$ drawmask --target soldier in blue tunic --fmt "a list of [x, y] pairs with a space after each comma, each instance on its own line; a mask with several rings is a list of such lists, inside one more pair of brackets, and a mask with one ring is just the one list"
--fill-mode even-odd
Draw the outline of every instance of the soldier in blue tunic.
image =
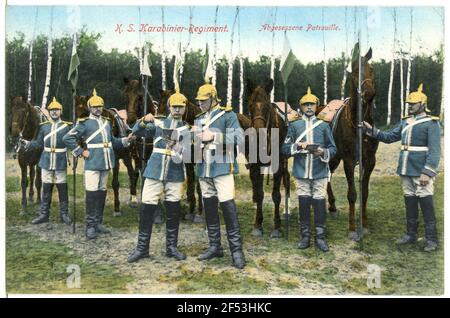
[[218, 210], [219, 201], [222, 209], [226, 227], [229, 246], [234, 266], [240, 269], [245, 267], [245, 260], [242, 248], [242, 242], [234, 197], [234, 174], [238, 173], [238, 166], [236, 160], [236, 146], [244, 144], [244, 136], [236, 115], [230, 107], [220, 107], [216, 89], [212, 84], [205, 84], [199, 88], [196, 98], [203, 112], [197, 116], [194, 125], [194, 141], [199, 141], [193, 149], [199, 149], [198, 145], [201, 144], [202, 154], [201, 158], [196, 157], [197, 167], [197, 173], [201, 187], [209, 240], [209, 248], [199, 256], [199, 260], [206, 260], [218, 257], [223, 257], [223, 251], [220, 238], [220, 224]]
[[[103, 226], [103, 215], [107, 191], [107, 182], [109, 170], [113, 168], [115, 163], [115, 157], [113, 149], [120, 149], [129, 145], [128, 137], [121, 138], [117, 138], [112, 135], [112, 128], [109, 119], [101, 116], [104, 105], [103, 99], [98, 96], [94, 88], [93, 95], [87, 102], [90, 112], [89, 118], [82, 118], [78, 120], [76, 126], [67, 133], [63, 139], [66, 145], [72, 152], [73, 156], [82, 156], [84, 159], [84, 180], [86, 192], [85, 200], [86, 218], [86, 238], [93, 239], [97, 237], [98, 233], [110, 233], [110, 230]], [[80, 140], [84, 142], [86, 148], [79, 146]]]
[[320, 250], [325, 252], [329, 250], [328, 246], [325, 239], [326, 233], [326, 202], [325, 198], [327, 183], [329, 179], [330, 172], [328, 162], [336, 154], [336, 148], [329, 124], [315, 117], [316, 110], [319, 103], [319, 99], [311, 93], [309, 86], [307, 93], [300, 99], [301, 111], [303, 112], [304, 118], [290, 123], [287, 136], [282, 148], [283, 155], [294, 156], [293, 173], [296, 180], [299, 206], [300, 240], [298, 247], [300, 249], [305, 249], [309, 247], [311, 234], [310, 225], [310, 215], [311, 203], [314, 208], [314, 223], [316, 231], [316, 245]]
[[189, 148], [191, 144], [190, 128], [182, 119], [187, 103], [187, 98], [177, 91], [169, 99], [170, 115], [162, 120], [157, 119], [150, 113], [141, 119], [134, 125], [132, 132], [136, 137], [154, 138], [154, 147], [145, 169], [144, 174], [145, 179], [141, 199], [142, 204], [140, 212], [138, 240], [136, 248], [131, 253], [128, 258], [128, 262], [135, 262], [142, 258], [149, 258], [149, 246], [155, 214], [159, 200], [164, 193], [164, 205], [167, 213], [166, 232], [166, 256], [181, 260], [186, 259], [186, 255], [178, 250], [177, 246], [181, 208], [180, 204], [185, 176], [184, 164], [182, 154], [184, 147], [183, 139], [186, 138]]
[[59, 198], [60, 220], [69, 226], [72, 223], [68, 213], [68, 205], [67, 166], [67, 149], [63, 141], [63, 137], [72, 127], [72, 122], [61, 121], [62, 106], [54, 96], [53, 100], [47, 107], [51, 120], [41, 123], [38, 135], [31, 141], [21, 140], [25, 145], [25, 149], [43, 149], [38, 166], [41, 168], [43, 185], [42, 190], [42, 200], [40, 206], [39, 216], [31, 222], [34, 224], [41, 224], [49, 221], [49, 217], [53, 186], [55, 184], [58, 190]]
[[440, 158], [440, 130], [439, 117], [430, 116], [425, 113], [430, 111], [427, 107], [427, 97], [422, 91], [424, 85], [420, 84], [418, 90], [409, 94], [406, 100], [408, 113], [394, 129], [385, 132], [378, 129], [365, 122], [366, 134], [386, 143], [401, 141], [401, 149], [398, 163], [397, 174], [401, 176], [406, 212], [406, 233], [396, 243], [401, 244], [415, 244], [417, 240], [419, 205], [422, 211], [425, 223], [425, 230], [426, 242], [425, 251], [433, 251], [437, 249], [438, 243], [435, 212], [433, 201], [434, 185]]

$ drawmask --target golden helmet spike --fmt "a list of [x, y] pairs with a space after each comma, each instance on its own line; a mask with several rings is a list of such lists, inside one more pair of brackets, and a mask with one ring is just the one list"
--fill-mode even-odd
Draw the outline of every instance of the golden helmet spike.
[[95, 87], [93, 91], [93, 96], [89, 99], [87, 104], [89, 107], [102, 106], [103, 108], [104, 104], [104, 101], [102, 97], [98, 96]]
[[318, 97], [313, 94], [312, 94], [310, 86], [308, 86], [307, 91], [307, 92], [299, 101], [300, 105], [308, 103], [312, 103], [317, 105], [319, 104], [319, 100]]
[[51, 103], [47, 106], [47, 110], [52, 110], [57, 109], [62, 110], [63, 108], [61, 104], [56, 100], [56, 97], [53, 97], [53, 99]]

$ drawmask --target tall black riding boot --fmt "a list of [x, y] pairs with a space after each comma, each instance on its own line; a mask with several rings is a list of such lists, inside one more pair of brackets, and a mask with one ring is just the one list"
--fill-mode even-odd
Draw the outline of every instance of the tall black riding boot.
[[223, 257], [223, 249], [221, 245], [220, 225], [220, 221], [218, 211], [218, 198], [215, 196], [208, 198], [203, 198], [203, 202], [209, 242], [209, 246], [207, 250], [203, 253], [199, 255], [198, 259], [202, 261], [210, 259], [217, 257]]
[[326, 227], [325, 223], [326, 219], [326, 204], [325, 199], [313, 199], [314, 215], [315, 226], [316, 232], [316, 245], [321, 251], [326, 252], [330, 249], [329, 248], [325, 239], [326, 235]]
[[186, 259], [186, 255], [177, 249], [178, 238], [179, 228], [179, 221], [180, 217], [181, 209], [180, 201], [175, 202], [165, 201], [164, 202], [166, 213], [167, 218], [166, 223], [166, 256], [173, 257], [177, 260], [182, 260]]
[[426, 251], [433, 251], [437, 249], [438, 245], [438, 241], [436, 225], [435, 209], [434, 207], [433, 198], [432, 194], [431, 196], [419, 197], [419, 201], [420, 205], [423, 215], [425, 223], [425, 229], [426, 245], [424, 249]]
[[140, 259], [149, 257], [149, 247], [152, 230], [153, 223], [155, 212], [157, 206], [155, 205], [146, 204], [142, 203], [141, 205], [139, 221], [139, 228], [138, 239], [136, 248], [132, 251], [128, 257], [127, 261], [130, 263], [138, 261]]
[[226, 226], [228, 242], [231, 253], [232, 254], [233, 266], [239, 269], [245, 268], [245, 258], [242, 249], [242, 242], [239, 223], [237, 215], [237, 208], [234, 199], [219, 203], [220, 204], [223, 214]]
[[58, 190], [59, 200], [59, 204], [60, 218], [61, 222], [66, 223], [64, 224], [69, 225], [72, 223], [71, 219], [69, 215], [69, 208], [68, 191], [68, 187], [67, 183], [57, 183], [56, 186]]
[[98, 233], [103, 234], [110, 234], [111, 232], [110, 230], [106, 228], [103, 224], [103, 220], [104, 210], [106, 200], [107, 192], [106, 190], [102, 191], [103, 190], [94, 191], [96, 192], [97, 203], [96, 201], [97, 206], [96, 210], [97, 212], [97, 216], [96, 229]]
[[35, 224], [39, 224], [49, 222], [49, 217], [51, 204], [52, 194], [53, 184], [51, 183], [43, 183], [42, 188], [42, 196], [41, 200], [39, 216], [30, 223]]
[[397, 244], [415, 244], [417, 241], [418, 219], [418, 196], [404, 196], [405, 203], [406, 217], [406, 234], [401, 237], [397, 242]]
[[86, 237], [89, 239], [96, 239], [98, 234], [96, 228], [97, 204], [96, 191], [86, 191], [85, 194], [85, 207], [86, 229]]
[[311, 196], [298, 196], [299, 204], [299, 223], [300, 241], [298, 245], [298, 249], [307, 249], [310, 245], [310, 239], [311, 235], [310, 226], [310, 222]]

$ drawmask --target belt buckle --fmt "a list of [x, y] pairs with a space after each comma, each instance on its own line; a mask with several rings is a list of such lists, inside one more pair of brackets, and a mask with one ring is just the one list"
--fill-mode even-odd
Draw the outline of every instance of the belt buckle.
[[408, 151], [409, 145], [405, 145], [404, 148], [405, 151]]
[[55, 153], [55, 148], [52, 147], [51, 150], [52, 153]]
[[109, 143], [108, 142], [104, 142], [104, 144], [103, 142], [104, 148], [108, 148], [109, 147]]

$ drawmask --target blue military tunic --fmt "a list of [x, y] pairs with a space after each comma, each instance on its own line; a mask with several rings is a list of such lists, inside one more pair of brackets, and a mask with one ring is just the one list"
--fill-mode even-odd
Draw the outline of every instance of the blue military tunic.
[[67, 149], [63, 139], [64, 135], [72, 128], [72, 123], [60, 120], [55, 121], [48, 121], [41, 123], [38, 135], [30, 143], [27, 147], [27, 149], [41, 149], [43, 150], [38, 164], [40, 168], [47, 170], [67, 170]]
[[[294, 177], [298, 179], [307, 179], [312, 180], [324, 178], [328, 178], [330, 174], [328, 163], [330, 159], [336, 154], [336, 147], [329, 124], [313, 116], [311, 117], [294, 121], [290, 123], [287, 135], [281, 151], [287, 156], [294, 156], [293, 173]], [[324, 157], [316, 156], [305, 150], [297, 150], [297, 142], [304, 142], [318, 144], [324, 151]]]
[[[236, 158], [236, 146], [240, 145], [244, 145], [244, 135], [236, 114], [232, 111], [231, 107], [220, 107], [219, 105], [210, 109], [210, 111], [199, 114], [195, 120], [194, 125], [201, 129], [208, 127], [218, 138], [208, 143], [202, 145], [204, 154], [202, 160], [197, 162], [196, 166], [197, 170], [197, 176], [201, 178], [214, 178], [218, 176], [230, 174], [231, 173], [238, 174], [239, 170]], [[220, 160], [211, 160], [207, 158], [217, 158], [217, 147], [221, 147], [222, 155]], [[222, 148], [234, 147], [234, 154]]]
[[[136, 122], [133, 127], [132, 131], [137, 137], [154, 138], [154, 146], [153, 151], [147, 163], [144, 173], [144, 177], [151, 179], [170, 182], [183, 182], [185, 179], [185, 171], [184, 164], [182, 161], [181, 154], [176, 153], [166, 148], [167, 144], [163, 136], [163, 128], [177, 129], [179, 138], [186, 136], [186, 137], [190, 138], [189, 126], [181, 120], [176, 120], [170, 115], [161, 121], [155, 120], [159, 123], [151, 122], [145, 123], [142, 119]], [[172, 160], [174, 156], [178, 156], [178, 160]]]
[[379, 140], [385, 143], [392, 143], [397, 141], [401, 141], [401, 150], [398, 163], [397, 174], [403, 176], [418, 177], [423, 173], [433, 178], [437, 173], [440, 157], [440, 129], [439, 118], [423, 114], [413, 117], [404, 117], [399, 124], [391, 130], [384, 132], [377, 129], [374, 130], [374, 137]]
[[117, 138], [112, 135], [112, 129], [108, 118], [102, 117], [103, 116], [97, 117], [91, 114], [88, 118], [79, 119], [75, 127], [66, 134], [63, 139], [67, 147], [71, 150], [73, 155], [80, 156], [84, 149], [78, 145], [81, 138], [86, 144], [87, 149], [90, 153], [89, 158], [85, 158], [85, 170], [100, 171], [110, 170], [115, 166], [115, 157], [113, 149], [119, 150], [125, 147], [124, 143], [122, 142], [121, 138]]

